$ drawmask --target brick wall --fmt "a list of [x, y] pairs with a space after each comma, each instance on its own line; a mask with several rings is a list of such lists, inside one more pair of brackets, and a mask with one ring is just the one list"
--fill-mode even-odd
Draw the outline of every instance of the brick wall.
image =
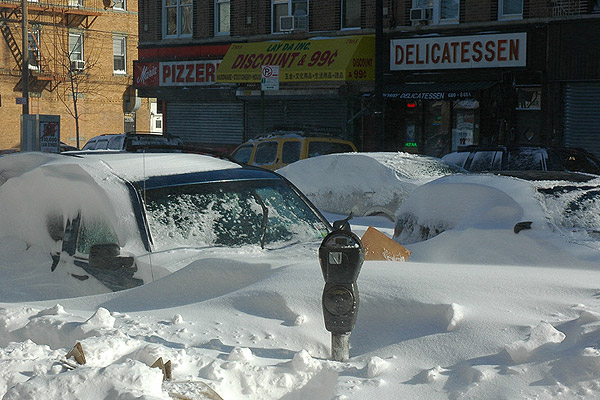
[[310, 30], [315, 31], [319, 31], [335, 29], [340, 29], [341, 25], [341, 1], [311, 1], [310, 0], [309, 9]]
[[464, 0], [460, 3], [464, 3], [464, 18], [461, 14], [461, 22], [469, 23], [472, 22], [483, 22], [497, 19], [497, 0]]
[[[86, 139], [102, 133], [123, 133], [124, 126], [123, 96], [128, 86], [132, 84], [133, 68], [132, 63], [137, 57], [138, 30], [137, 11], [137, 1], [128, 3], [128, 11], [103, 10], [85, 35], [84, 44], [84, 57], [88, 69], [86, 83], [81, 83], [78, 101], [78, 109], [80, 116], [80, 147], [84, 144]], [[68, 33], [65, 28], [42, 24], [40, 49], [42, 54], [49, 64], [47, 69], [56, 73], [60, 76], [44, 90], [36, 94], [31, 84], [29, 113], [60, 115], [61, 121], [61, 141], [72, 145], [76, 144], [75, 121], [71, 114], [73, 105], [69, 90], [70, 82], [62, 65], [66, 64], [66, 57], [64, 53]], [[15, 98], [22, 96], [21, 90], [14, 91], [21, 77], [21, 73], [3, 38], [0, 41], [0, 92], [2, 99], [0, 110], [0, 149], [20, 146], [20, 121], [23, 106], [16, 104]], [[113, 75], [113, 35], [125, 36], [127, 44], [126, 64], [127, 75]], [[136, 118], [145, 130], [149, 129], [149, 113], [146, 101]], [[21, 45], [21, 35], [19, 26], [11, 26], [15, 39]], [[52, 16], [46, 16], [48, 21]]]

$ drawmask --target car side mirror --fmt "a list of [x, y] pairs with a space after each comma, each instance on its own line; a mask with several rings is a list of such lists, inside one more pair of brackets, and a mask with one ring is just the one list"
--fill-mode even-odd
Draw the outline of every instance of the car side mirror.
[[112, 271], [124, 268], [131, 268], [134, 262], [134, 257], [128, 256], [121, 256], [120, 251], [121, 250], [118, 244], [114, 243], [109, 243], [105, 244], [98, 244], [94, 245], [90, 248], [89, 259], [89, 267], [94, 268]]
[[349, 221], [354, 217], [353, 212], [351, 212], [348, 216], [348, 217], [343, 220], [338, 220], [333, 222], [333, 230], [336, 231], [340, 230], [342, 231], [351, 232], [351, 229]]

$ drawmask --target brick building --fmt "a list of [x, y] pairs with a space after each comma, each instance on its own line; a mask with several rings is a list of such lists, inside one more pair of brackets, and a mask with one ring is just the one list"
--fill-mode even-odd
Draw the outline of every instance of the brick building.
[[440, 156], [465, 144], [521, 144], [582, 147], [600, 156], [600, 50], [595, 39], [600, 32], [600, 2], [584, 0], [414, 0], [395, 3], [386, 37], [389, 41], [389, 67], [384, 94], [386, 101], [385, 147]]
[[[135, 118], [138, 130], [149, 130], [149, 112], [147, 100], [143, 107], [133, 88], [132, 63], [137, 55], [137, 2], [98, 0], [42, 0], [27, 2], [28, 26], [29, 114], [60, 115], [61, 142], [77, 147], [77, 138], [73, 98], [75, 94], [79, 118], [79, 142], [80, 148], [90, 137], [103, 133], [121, 133], [127, 129], [135, 129]], [[2, 123], [0, 130], [0, 148], [20, 147], [20, 122], [23, 106], [16, 104], [16, 99], [22, 97], [23, 34], [22, 23], [22, 9], [20, 1], [0, 0], [0, 28], [3, 37], [0, 46], [0, 119]]]
[[[376, 9], [374, 0], [140, 0], [139, 53], [134, 70], [135, 86], [142, 97], [157, 98], [167, 131], [180, 135], [185, 141], [226, 148], [279, 127], [316, 127], [355, 141], [362, 150], [403, 150], [439, 156], [464, 144], [519, 143], [585, 147], [600, 155], [600, 111], [600, 46], [594, 45], [600, 29], [600, 0], [383, 0], [383, 39], [375, 38]], [[374, 121], [380, 97], [375, 95], [375, 44], [381, 45], [384, 56], [383, 93], [384, 138], [376, 137]], [[277, 86], [263, 86], [274, 79], [263, 74], [278, 72]]]

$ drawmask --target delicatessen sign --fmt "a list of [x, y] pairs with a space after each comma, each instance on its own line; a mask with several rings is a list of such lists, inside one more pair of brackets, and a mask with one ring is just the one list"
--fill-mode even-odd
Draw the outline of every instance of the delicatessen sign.
[[416, 38], [390, 40], [390, 70], [420, 70], [516, 67], [526, 67], [527, 43], [527, 33], [506, 33], [504, 34], [497, 34], [466, 36]]

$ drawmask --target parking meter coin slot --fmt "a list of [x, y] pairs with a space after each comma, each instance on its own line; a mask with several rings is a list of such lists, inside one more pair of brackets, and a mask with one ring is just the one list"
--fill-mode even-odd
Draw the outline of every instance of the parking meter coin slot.
[[345, 231], [334, 231], [327, 236], [323, 241], [319, 250], [319, 257], [323, 275], [326, 282], [351, 283], [356, 281], [361, 267], [364, 260], [364, 248], [360, 240], [355, 234]]

